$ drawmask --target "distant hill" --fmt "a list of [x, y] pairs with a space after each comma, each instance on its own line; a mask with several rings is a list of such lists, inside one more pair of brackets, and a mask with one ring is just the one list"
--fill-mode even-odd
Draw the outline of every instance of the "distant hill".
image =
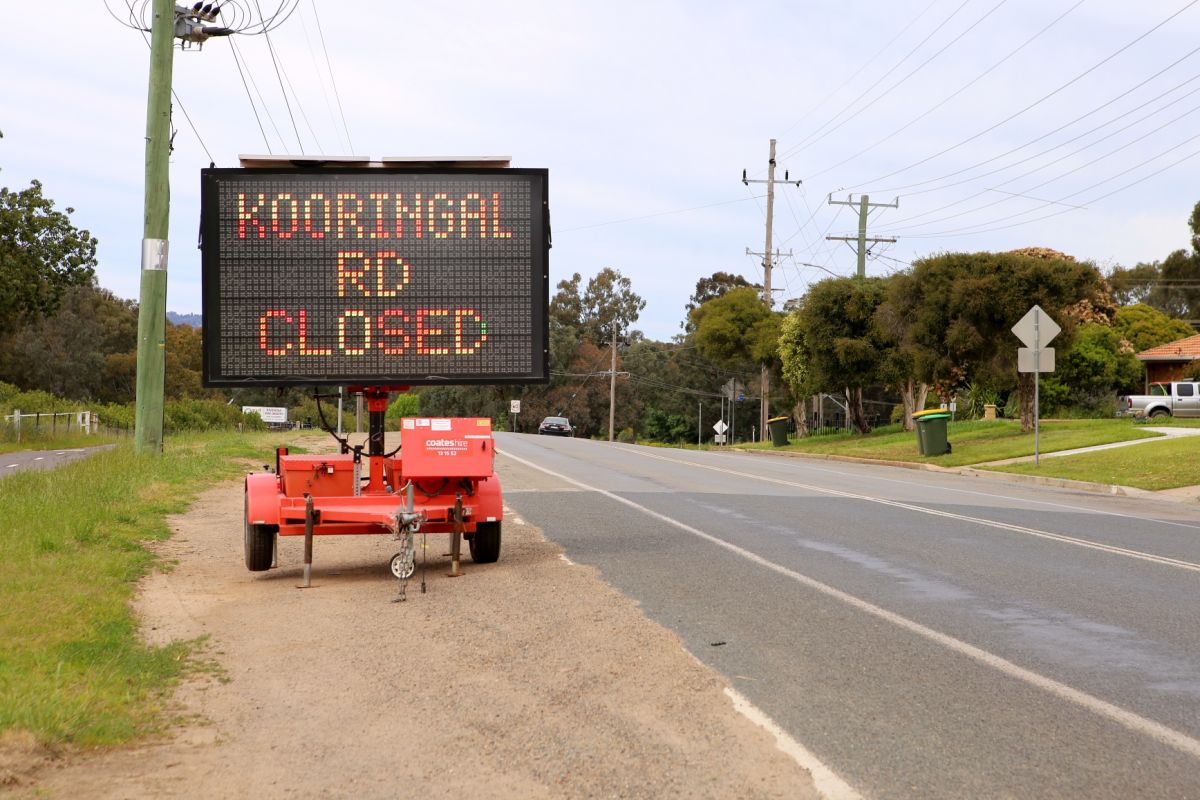
[[166, 311], [166, 319], [170, 322], [177, 325], [182, 324], [197, 328], [201, 327], [202, 323], [202, 315], [198, 313], [193, 313], [183, 314], [176, 312]]

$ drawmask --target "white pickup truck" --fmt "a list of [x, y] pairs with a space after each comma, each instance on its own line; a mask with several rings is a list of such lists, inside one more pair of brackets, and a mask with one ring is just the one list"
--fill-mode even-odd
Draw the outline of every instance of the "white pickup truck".
[[1171, 416], [1183, 418], [1200, 418], [1200, 383], [1193, 381], [1161, 383], [1150, 383], [1150, 395], [1130, 395], [1119, 398], [1119, 413], [1140, 418]]

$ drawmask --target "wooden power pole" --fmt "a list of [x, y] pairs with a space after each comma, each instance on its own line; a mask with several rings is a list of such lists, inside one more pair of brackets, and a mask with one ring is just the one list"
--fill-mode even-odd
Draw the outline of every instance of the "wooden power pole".
[[891, 203], [870, 203], [868, 195], [862, 194], [858, 202], [854, 202], [851, 195], [846, 201], [833, 201], [831, 194], [828, 200], [830, 205], [839, 205], [858, 206], [859, 212], [858, 235], [854, 237], [840, 236], [826, 236], [827, 240], [857, 241], [857, 278], [865, 278], [865, 266], [867, 250], [866, 243], [895, 242], [895, 238], [875, 238], [866, 236], [867, 226], [867, 218], [870, 208], [879, 207], [898, 208], [898, 197]]
[[[767, 199], [764, 253], [758, 254], [747, 250], [747, 255], [761, 255], [763, 270], [763, 299], [769, 309], [773, 307], [773, 299], [771, 281], [771, 273], [773, 265], [773, 256], [779, 254], [773, 253], [773, 216], [776, 158], [776, 139], [770, 139], [769, 146], [768, 175], [766, 180], [752, 180], [747, 178], [744, 170], [742, 179], [744, 184], [757, 183], [765, 183], [767, 187]], [[770, 373], [767, 365], [763, 364], [761, 370], [759, 439], [764, 436], [769, 412]], [[785, 171], [785, 182], [790, 182]], [[794, 183], [799, 186], [800, 181]]]

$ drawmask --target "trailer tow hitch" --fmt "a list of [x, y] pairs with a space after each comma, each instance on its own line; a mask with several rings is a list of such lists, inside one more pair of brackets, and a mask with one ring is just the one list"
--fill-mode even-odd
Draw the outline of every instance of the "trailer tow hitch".
[[[402, 602], [406, 600], [407, 583], [416, 570], [414, 534], [421, 528], [422, 516], [414, 511], [413, 482], [409, 481], [406, 486], [406, 500], [405, 507], [397, 512], [393, 526], [395, 537], [401, 542], [400, 551], [393, 556], [390, 563], [391, 572], [399, 581], [398, 595], [392, 602]], [[422, 591], [425, 589], [423, 580]]]

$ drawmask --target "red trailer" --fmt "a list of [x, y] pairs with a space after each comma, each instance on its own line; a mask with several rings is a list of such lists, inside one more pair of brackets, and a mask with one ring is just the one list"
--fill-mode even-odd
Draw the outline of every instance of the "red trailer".
[[[491, 563], [499, 560], [503, 506], [500, 483], [493, 469], [494, 449], [490, 418], [446, 418], [412, 417], [401, 419], [400, 448], [389, 453], [383, 450], [383, 423], [389, 392], [378, 388], [364, 390], [371, 422], [367, 450], [343, 445], [339, 454], [290, 455], [285, 447], [277, 450], [275, 472], [250, 473], [246, 478], [245, 563], [250, 571], [265, 571], [274, 565], [276, 536], [304, 536], [361, 534], [390, 535], [400, 541], [400, 549], [391, 562], [392, 573], [404, 581], [415, 571], [414, 533], [445, 533], [451, 536], [452, 575], [458, 574], [461, 539], [466, 539], [474, 563]], [[311, 580], [311, 539], [305, 553], [305, 584]]]
[[391, 535], [401, 542], [390, 567], [403, 582], [414, 573], [414, 534], [449, 534], [453, 575], [458, 573], [461, 541], [466, 538], [473, 561], [487, 564], [499, 559], [503, 510], [500, 485], [494, 471], [491, 419], [505, 417], [499, 407], [480, 417], [417, 416], [401, 419], [398, 448], [385, 450], [384, 425], [389, 393], [417, 385], [544, 383], [548, 379], [549, 219], [546, 169], [508, 169], [507, 159], [437, 160], [290, 159], [257, 157], [249, 168], [202, 170], [203, 329], [205, 386], [261, 391], [261, 387], [346, 387], [365, 396], [371, 424], [366, 445], [353, 447], [339, 437], [339, 453], [303, 456], [278, 448], [274, 469], [246, 476], [244, 545], [246, 568], [259, 572], [273, 566], [277, 536], [305, 536], [305, 584], [311, 577], [312, 537], [322, 535]]

